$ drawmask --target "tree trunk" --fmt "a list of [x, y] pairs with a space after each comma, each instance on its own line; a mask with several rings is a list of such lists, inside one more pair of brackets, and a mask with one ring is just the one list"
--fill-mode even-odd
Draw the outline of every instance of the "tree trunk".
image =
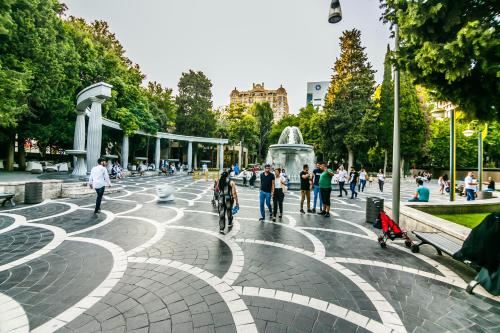
[[354, 153], [352, 149], [353, 148], [348, 147], [348, 170], [350, 170], [354, 163]]
[[386, 148], [384, 151], [384, 163], [383, 174], [385, 175], [387, 170], [388, 156], [388, 152]]
[[405, 161], [403, 157], [401, 158], [400, 167], [400, 174], [401, 178], [405, 178], [404, 169], [404, 165]]
[[26, 153], [24, 147], [25, 138], [24, 137], [21, 133], [18, 133], [18, 152], [19, 166], [19, 170], [23, 170], [23, 172], [26, 168]]
[[243, 163], [244, 165], [242, 158], [243, 160], [243, 138], [240, 142], [239, 153], [238, 159], [238, 163], [240, 168], [243, 168]]
[[14, 158], [15, 144], [15, 134], [11, 133], [9, 135], [7, 146], [7, 156], [5, 168], [6, 171], [13, 171]]

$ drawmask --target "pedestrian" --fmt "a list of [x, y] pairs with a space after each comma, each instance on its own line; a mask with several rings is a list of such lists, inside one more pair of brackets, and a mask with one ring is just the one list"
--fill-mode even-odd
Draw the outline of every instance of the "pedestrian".
[[483, 190], [486, 192], [495, 192], [495, 181], [491, 178], [493, 177], [488, 177], [488, 181], [487, 182], [483, 182], [484, 185], [487, 185], [487, 189]]
[[379, 169], [379, 171], [377, 175], [378, 182], [379, 186], [380, 193], [383, 193], [383, 189], [385, 181], [385, 176], [382, 170], [383, 169]]
[[281, 168], [276, 168], [274, 172], [275, 176], [274, 190], [273, 199], [273, 211], [274, 213], [273, 220], [275, 223], [278, 210], [279, 208], [279, 215], [278, 217], [281, 221], [283, 214], [283, 205], [285, 194], [284, 194], [286, 186], [285, 181], [281, 175]]
[[345, 192], [346, 197], [348, 194], [347, 190], [344, 188], [346, 180], [347, 180], [347, 172], [341, 164], [337, 171], [338, 175], [339, 187], [340, 195], [339, 193], [338, 197], [342, 197], [343, 196], [343, 192]]
[[307, 205], [306, 203], [308, 213], [311, 213], [312, 211], [310, 208], [310, 201], [311, 179], [311, 175], [307, 164], [303, 165], [303, 170], [299, 173], [300, 178], [301, 194], [300, 209], [300, 213], [305, 214], [305, 212], [303, 208], [304, 204], [304, 200], [307, 200]]
[[105, 190], [105, 186], [111, 187], [111, 184], [108, 172], [106, 168], [106, 160], [102, 158], [98, 158], [97, 165], [92, 168], [90, 174], [89, 181], [89, 185], [91, 189], [95, 189], [97, 195], [95, 208], [94, 213], [95, 217], [101, 210], [100, 208], [103, 195]]
[[358, 191], [364, 192], [364, 187], [365, 189], [367, 178], [367, 174], [364, 168], [362, 168], [359, 174], [359, 180]]
[[467, 197], [467, 201], [471, 201], [475, 200], [475, 191], [477, 184], [474, 179], [474, 177], [473, 172], [468, 172], [467, 178], [466, 176], [464, 180], [465, 184], [465, 189]]
[[317, 214], [322, 215], [325, 217], [330, 217], [330, 209], [331, 205], [330, 201], [331, 191], [331, 182], [334, 175], [333, 171], [329, 168], [327, 168], [326, 163], [322, 162], [320, 165], [322, 172], [319, 181], [320, 193], [323, 203], [323, 210]]
[[225, 170], [221, 175], [218, 185], [219, 193], [219, 232], [224, 235], [226, 224], [226, 215], [228, 220], [228, 230], [230, 231], [233, 226], [233, 211], [234, 205], [238, 210], [239, 206], [236, 186], [235, 181], [229, 180], [229, 173]]
[[445, 182], [444, 181], [443, 176], [441, 176], [438, 178], [439, 192], [439, 194], [440, 192], [442, 196], [444, 193]]
[[323, 211], [323, 203], [320, 192], [319, 181], [322, 171], [319, 162], [318, 164], [317, 162], [316, 167], [313, 171], [313, 191], [314, 195], [313, 200], [313, 207], [312, 212], [316, 214], [317, 201], [319, 201], [319, 207], [320, 211]]
[[233, 168], [235, 176], [236, 176], [240, 173], [240, 169], [237, 162], [236, 164], [235, 162], [234, 168]]
[[288, 174], [287, 174], [285, 169], [283, 168], [281, 171], [281, 175], [285, 180], [286, 185], [288, 188], [289, 184], [289, 179]]
[[424, 187], [424, 181], [420, 178], [419, 178], [415, 180], [418, 185], [417, 184], [417, 189], [413, 197], [414, 198], [409, 199], [408, 202], [428, 202], [429, 200], [430, 193], [428, 188]]
[[349, 180], [351, 195], [351, 199], [357, 198], [358, 193], [356, 192], [356, 188], [359, 178], [359, 174], [355, 169], [354, 167], [351, 167], [349, 176]]
[[241, 173], [241, 176], [243, 180], [243, 186], [245, 187], [247, 186], [248, 178], [248, 174], [245, 168], [244, 167]]
[[372, 186], [373, 180], [373, 176], [371, 175], [370, 174], [368, 179], [369, 185], [370, 189]]
[[260, 190], [259, 194], [260, 210], [260, 216], [259, 221], [263, 222], [265, 218], [265, 213], [264, 202], [269, 210], [270, 219], [273, 216], [272, 211], [271, 202], [271, 197], [274, 191], [275, 183], [275, 176], [270, 171], [271, 168], [269, 164], [266, 164], [264, 171], [260, 175]]
[[249, 184], [251, 188], [254, 188], [256, 179], [257, 179], [256, 171], [254, 170], [252, 170], [251, 175], [249, 180]]

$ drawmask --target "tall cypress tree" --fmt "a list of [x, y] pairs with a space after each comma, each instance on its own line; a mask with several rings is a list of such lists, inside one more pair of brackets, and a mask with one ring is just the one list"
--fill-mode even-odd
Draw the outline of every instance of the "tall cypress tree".
[[363, 147], [375, 133], [374, 128], [376, 117], [372, 98], [375, 88], [374, 72], [365, 52], [365, 48], [361, 46], [361, 31], [354, 29], [344, 32], [340, 39], [341, 54], [335, 63], [331, 84], [325, 102], [325, 121], [322, 126], [325, 140], [325, 147], [329, 147], [333, 152], [324, 151], [331, 157], [339, 158], [347, 151], [349, 159], [349, 167], [354, 164], [354, 151]]
[[391, 52], [389, 45], [388, 44], [384, 62], [384, 72], [382, 86], [381, 84], [380, 101], [379, 123], [378, 132], [378, 141], [379, 145], [384, 151], [384, 173], [386, 172], [388, 156], [388, 152], [392, 146], [392, 136], [394, 104], [394, 85], [392, 77]]

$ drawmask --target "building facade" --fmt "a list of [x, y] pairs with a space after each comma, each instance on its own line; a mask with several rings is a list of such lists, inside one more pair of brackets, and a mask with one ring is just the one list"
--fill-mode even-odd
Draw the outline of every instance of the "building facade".
[[311, 104], [315, 107], [322, 108], [324, 107], [324, 103], [325, 99], [330, 83], [329, 81], [322, 81], [318, 82], [307, 82], [307, 92], [306, 105]]
[[235, 88], [230, 95], [230, 104], [240, 104], [249, 106], [256, 102], [260, 103], [264, 102], [268, 102], [271, 106], [274, 116], [274, 121], [277, 122], [289, 114], [289, 110], [287, 92], [282, 86], [275, 90], [269, 90], [265, 89], [264, 84], [255, 84], [254, 82], [252, 89], [247, 91], [239, 91]]

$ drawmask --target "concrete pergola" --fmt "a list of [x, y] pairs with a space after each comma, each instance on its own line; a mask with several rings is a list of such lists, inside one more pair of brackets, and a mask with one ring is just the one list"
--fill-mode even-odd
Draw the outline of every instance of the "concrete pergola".
[[[119, 123], [102, 117], [102, 105], [106, 99], [111, 98], [111, 90], [112, 86], [104, 82], [100, 82], [83, 89], [77, 96], [77, 104], [76, 111], [77, 115], [74, 139], [74, 149], [66, 151], [70, 154], [75, 156], [75, 167], [73, 171], [73, 175], [80, 176], [85, 176], [95, 164], [101, 153], [102, 137], [102, 126], [104, 126], [122, 131], [122, 129]], [[183, 142], [188, 142], [188, 170], [192, 170], [193, 160], [193, 143], [204, 143], [218, 146], [219, 156], [218, 155], [220, 171], [224, 169], [224, 145], [228, 143], [228, 139], [189, 136], [160, 132], [153, 134], [147, 133], [141, 130], [136, 130], [134, 134], [149, 136], [156, 138], [155, 155], [155, 167], [157, 171], [160, 165], [161, 139]], [[129, 152], [129, 136], [124, 134], [122, 144], [122, 166], [125, 170], [128, 166]], [[86, 114], [89, 118], [88, 132], [85, 136], [85, 118]], [[84, 148], [87, 137], [87, 149]]]

